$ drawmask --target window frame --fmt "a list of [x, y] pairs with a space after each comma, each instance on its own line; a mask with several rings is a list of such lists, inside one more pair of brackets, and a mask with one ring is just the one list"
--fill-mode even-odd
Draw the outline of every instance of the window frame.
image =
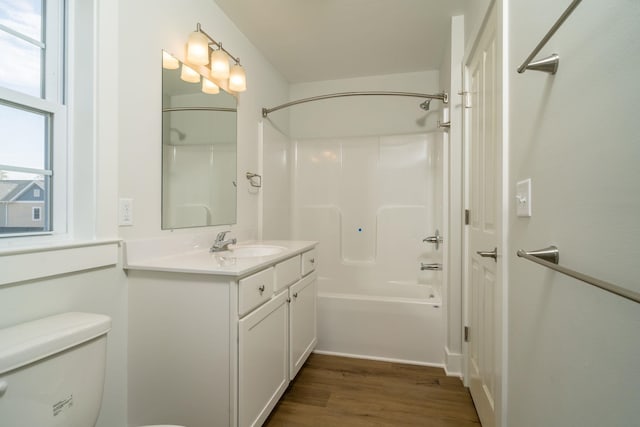
[[43, 28], [44, 42], [40, 43], [3, 26], [3, 30], [23, 40], [41, 47], [44, 53], [43, 68], [41, 72], [41, 95], [38, 97], [0, 86], [0, 103], [10, 107], [45, 115], [48, 119], [48, 131], [43, 138], [43, 143], [48, 154], [44, 170], [5, 165], [0, 165], [1, 170], [39, 174], [50, 177], [50, 181], [45, 178], [45, 199], [41, 217], [50, 230], [0, 234], [0, 240], [5, 241], [12, 238], [21, 238], [37, 236], [65, 235], [69, 232], [68, 225], [69, 207], [68, 200], [69, 135], [68, 109], [66, 103], [67, 71], [67, 49], [68, 33], [66, 23], [68, 4], [67, 0], [43, 0]]

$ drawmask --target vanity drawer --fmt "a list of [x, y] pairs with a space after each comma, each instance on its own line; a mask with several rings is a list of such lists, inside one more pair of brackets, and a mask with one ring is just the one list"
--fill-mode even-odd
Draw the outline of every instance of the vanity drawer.
[[275, 265], [275, 287], [274, 292], [277, 292], [297, 281], [301, 276], [301, 269], [300, 256], [298, 255]]
[[315, 270], [316, 266], [317, 258], [317, 253], [316, 249], [313, 249], [304, 253], [303, 253], [301, 257], [302, 261], [302, 275], [305, 276], [311, 272]]
[[240, 280], [238, 283], [239, 288], [238, 293], [238, 306], [239, 316], [243, 316], [256, 307], [267, 301], [271, 298], [274, 291], [274, 268], [271, 267]]

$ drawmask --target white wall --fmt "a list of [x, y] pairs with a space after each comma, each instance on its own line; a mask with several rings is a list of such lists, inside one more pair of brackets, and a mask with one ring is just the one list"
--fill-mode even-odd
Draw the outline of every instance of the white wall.
[[292, 173], [293, 153], [290, 138], [268, 118], [262, 123], [262, 174], [263, 178], [261, 228], [261, 238], [267, 240], [282, 240], [291, 239], [292, 233], [291, 217], [292, 184]]
[[449, 131], [443, 135], [443, 163], [442, 179], [444, 210], [444, 218], [438, 223], [442, 224], [444, 262], [446, 279], [446, 288], [443, 293], [446, 316], [445, 368], [450, 375], [462, 375], [462, 333], [463, 323], [462, 290], [462, 251], [463, 203], [462, 172], [463, 168], [462, 115], [463, 110], [462, 97], [458, 94], [462, 89], [462, 76], [461, 69], [464, 50], [464, 15], [451, 18], [451, 28], [440, 72], [440, 84], [451, 94], [447, 108], [447, 119], [451, 124]]
[[509, 312], [508, 425], [521, 427], [548, 426], [636, 426], [640, 417], [640, 381], [638, 333], [640, 326], [640, 307], [636, 304], [517, 257], [514, 252], [519, 248], [530, 250], [556, 244], [560, 249], [560, 264], [640, 292], [638, 261], [640, 257], [638, 213], [640, 209], [640, 150], [636, 118], [640, 105], [637, 71], [640, 64], [640, 3], [634, 0], [581, 3], [540, 54], [560, 53], [560, 71], [554, 76], [532, 71], [517, 75], [516, 69], [567, 6], [569, 2], [513, 0], [509, 2], [510, 170], [510, 214], [515, 212], [515, 185], [518, 180], [533, 179], [532, 218], [518, 218], [511, 214], [509, 245]]
[[[288, 89], [287, 83], [211, 0], [161, 1], [146, 0], [133, 2], [122, 1], [120, 5], [120, 101], [119, 105], [120, 133], [119, 181], [120, 197], [134, 198], [134, 226], [120, 228], [120, 235], [126, 239], [166, 236], [170, 231], [160, 231], [161, 180], [161, 50], [165, 49], [182, 60], [184, 55], [184, 45], [190, 32], [194, 31], [198, 21], [202, 28], [240, 59], [247, 73], [248, 90], [240, 95], [238, 106], [238, 170], [237, 225], [233, 227], [241, 238], [257, 237], [258, 227], [259, 192], [252, 191], [244, 175], [246, 171], [257, 172], [259, 165], [258, 147], [260, 112], [262, 107], [285, 102]], [[202, 229], [185, 229], [175, 233], [199, 233]], [[275, 118], [286, 128], [283, 116]], [[224, 230], [230, 227], [217, 227]]]
[[466, 2], [464, 13], [464, 31], [465, 53], [467, 53], [476, 39], [484, 20], [486, 12], [488, 9], [490, 4], [495, 2], [497, 0], [472, 0]]

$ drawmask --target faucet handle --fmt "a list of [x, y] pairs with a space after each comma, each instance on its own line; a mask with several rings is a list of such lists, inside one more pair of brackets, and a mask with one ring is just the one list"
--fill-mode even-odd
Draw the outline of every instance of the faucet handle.
[[436, 229], [435, 234], [436, 235], [430, 236], [429, 236], [423, 239], [423, 242], [432, 243], [436, 244], [435, 245], [435, 249], [438, 250], [440, 245], [443, 241], [443, 239], [441, 235], [440, 234], [438, 229]]
[[216, 242], [220, 242], [224, 240], [226, 235], [227, 234], [231, 231], [228, 230], [227, 231], [223, 231], [218, 233], [216, 237]]

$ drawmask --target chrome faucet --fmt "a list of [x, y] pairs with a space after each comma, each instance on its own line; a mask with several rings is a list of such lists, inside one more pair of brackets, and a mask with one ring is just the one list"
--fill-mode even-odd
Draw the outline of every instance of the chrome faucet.
[[226, 235], [230, 231], [224, 231], [217, 234], [215, 241], [211, 247], [209, 252], [219, 252], [228, 250], [228, 246], [231, 244], [236, 244], [237, 240], [236, 238], [229, 239], [224, 241]]

